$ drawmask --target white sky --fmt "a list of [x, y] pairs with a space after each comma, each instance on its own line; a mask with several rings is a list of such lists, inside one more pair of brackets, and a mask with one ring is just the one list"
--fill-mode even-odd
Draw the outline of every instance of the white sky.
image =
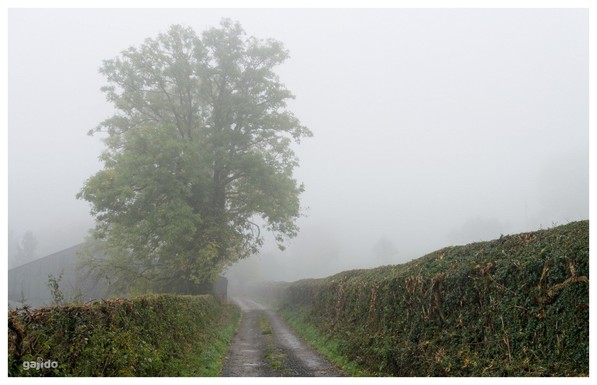
[[105, 82], [97, 72], [102, 60], [115, 57], [119, 52], [178, 23], [193, 27], [199, 33], [226, 16], [241, 23], [248, 35], [281, 40], [292, 56], [277, 72], [296, 97], [289, 107], [315, 134], [295, 149], [302, 163], [295, 176], [307, 186], [303, 198], [308, 216], [299, 220], [303, 231], [283, 255], [270, 250], [244, 265], [263, 275], [289, 279], [325, 275], [349, 268], [375, 266], [372, 249], [382, 236], [391, 241], [398, 251], [397, 264], [444, 246], [498, 237], [503, 233], [522, 232], [589, 217], [589, 22], [587, 9], [462, 9], [246, 10], [231, 9], [151, 10], [111, 10], [23, 9], [8, 11], [8, 225], [17, 236], [30, 229], [38, 237], [40, 257], [80, 242], [93, 223], [87, 204], [74, 198], [86, 179], [102, 167], [96, 159], [103, 147], [98, 138], [85, 135], [112, 111], [99, 89]]

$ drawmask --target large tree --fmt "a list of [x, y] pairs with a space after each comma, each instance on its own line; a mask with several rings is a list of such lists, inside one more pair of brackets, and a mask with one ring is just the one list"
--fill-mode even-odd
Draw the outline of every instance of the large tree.
[[212, 28], [198, 35], [190, 28], [174, 25], [166, 32], [124, 51], [114, 59], [104, 61], [100, 70], [109, 83], [102, 90], [117, 112], [89, 133], [105, 132], [106, 149], [101, 156], [105, 167], [87, 180], [78, 197], [89, 201], [96, 220], [94, 238], [104, 240], [111, 282], [122, 290], [133, 285], [171, 291], [192, 292], [202, 283], [214, 278], [226, 266], [257, 251], [264, 241], [260, 226], [273, 233], [281, 249], [285, 239], [297, 235], [296, 219], [300, 216], [299, 196], [304, 187], [293, 178], [293, 169], [299, 164], [290, 144], [312, 134], [287, 108], [286, 102], [294, 97], [280, 81], [273, 69], [289, 57], [281, 42], [247, 37], [239, 24], [224, 19], [218, 28]]

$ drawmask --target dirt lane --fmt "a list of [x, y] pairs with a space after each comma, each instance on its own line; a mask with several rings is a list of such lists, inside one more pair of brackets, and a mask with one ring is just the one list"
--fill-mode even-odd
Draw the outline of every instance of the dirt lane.
[[344, 376], [344, 374], [294, 334], [292, 330], [274, 312], [251, 300], [236, 298], [234, 300], [240, 307], [242, 311], [242, 316], [238, 331], [229, 350], [221, 376], [226, 377], [239, 377], [316, 376]]

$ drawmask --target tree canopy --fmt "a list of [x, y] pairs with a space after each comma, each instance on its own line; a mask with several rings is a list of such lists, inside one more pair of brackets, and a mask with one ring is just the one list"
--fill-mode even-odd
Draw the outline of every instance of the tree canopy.
[[299, 162], [290, 145], [312, 134], [287, 108], [286, 102], [295, 97], [281, 82], [274, 69], [288, 58], [288, 52], [279, 41], [247, 37], [240, 24], [224, 19], [218, 28], [212, 28], [198, 35], [190, 28], [177, 25], [136, 47], [129, 48], [112, 60], [105, 60], [100, 70], [109, 83], [101, 89], [115, 108], [115, 114], [89, 133], [104, 132], [106, 148], [101, 157], [105, 167], [86, 181], [77, 197], [90, 202], [92, 215], [97, 219], [93, 238], [103, 240], [111, 282], [121, 290], [144, 287], [162, 291], [192, 292], [199, 285], [212, 279], [228, 265], [258, 251], [263, 242], [262, 227], [273, 233], [280, 247], [299, 231], [295, 221], [300, 215], [299, 196], [304, 187], [293, 178], [293, 171]]

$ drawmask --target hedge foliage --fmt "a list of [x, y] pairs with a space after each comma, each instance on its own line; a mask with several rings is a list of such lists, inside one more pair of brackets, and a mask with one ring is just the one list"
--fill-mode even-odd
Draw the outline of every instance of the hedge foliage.
[[393, 376], [589, 376], [589, 221], [580, 221], [551, 229], [502, 237], [497, 240], [441, 249], [406, 264], [345, 272], [323, 279], [298, 281], [285, 288], [280, 300], [283, 309], [301, 317], [339, 344], [342, 354], [374, 375]]
[[[217, 374], [213, 372], [211, 357], [202, 357], [211, 354], [219, 339], [231, 337], [222, 335], [221, 330], [231, 323], [233, 331], [239, 316], [238, 308], [223, 304], [211, 296], [154, 295], [125, 299], [113, 299], [85, 305], [50, 307], [33, 310], [25, 309], [9, 312], [8, 339], [9, 376], [173, 376]], [[37, 370], [28, 364], [39, 359], [44, 362], [53, 361], [57, 367]]]

